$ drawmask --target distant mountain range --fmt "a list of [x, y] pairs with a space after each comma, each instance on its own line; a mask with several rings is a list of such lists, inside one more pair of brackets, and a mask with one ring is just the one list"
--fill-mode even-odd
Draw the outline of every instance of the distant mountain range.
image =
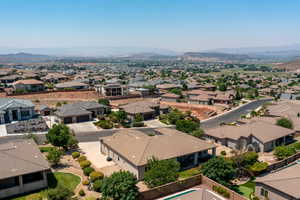
[[[0, 48], [0, 63], [6, 63], [39, 62], [62, 58], [94, 58], [105, 57], [139, 59], [179, 59], [195, 61], [212, 62], [265, 62], [269, 63], [280, 62], [289, 62], [300, 58], [300, 44], [296, 44], [294, 45], [268, 47], [233, 48], [218, 49], [196, 52], [191, 52], [181, 53], [167, 49], [140, 47], [90, 47], [56, 48], [38, 48], [16, 49]], [[25, 53], [18, 53], [20, 52], [27, 52]]]
[[51, 57], [47, 55], [41, 55], [25, 53], [18, 53], [14, 54], [8, 54], [0, 55], [0, 63], [21, 63], [36, 62], [40, 62], [49, 61], [54, 59], [54, 57]]

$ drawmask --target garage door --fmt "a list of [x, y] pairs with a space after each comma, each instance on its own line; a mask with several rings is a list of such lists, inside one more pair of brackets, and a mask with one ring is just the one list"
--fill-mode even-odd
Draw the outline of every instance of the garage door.
[[67, 124], [72, 123], [72, 117], [68, 117], [64, 118], [64, 124]]
[[84, 122], [89, 121], [89, 115], [84, 115], [82, 116], [78, 116], [77, 119], [78, 124], [80, 122]]

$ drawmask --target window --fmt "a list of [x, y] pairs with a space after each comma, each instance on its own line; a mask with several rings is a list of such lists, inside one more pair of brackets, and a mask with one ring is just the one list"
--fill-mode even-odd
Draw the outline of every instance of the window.
[[260, 195], [266, 197], [268, 197], [268, 191], [263, 188], [261, 188]]
[[11, 177], [13, 178], [9, 178], [0, 180], [0, 190], [4, 189], [13, 188], [11, 187], [19, 186], [19, 177]]
[[43, 176], [42, 172], [37, 172], [35, 173], [34, 173], [23, 175], [23, 182], [24, 184], [33, 182], [43, 180]]
[[28, 117], [30, 114], [31, 113], [27, 110], [23, 111], [21, 111], [21, 116], [24, 117]]

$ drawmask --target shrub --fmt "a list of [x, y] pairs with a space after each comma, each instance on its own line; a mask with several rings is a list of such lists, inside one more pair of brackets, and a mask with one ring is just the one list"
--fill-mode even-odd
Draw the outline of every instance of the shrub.
[[89, 176], [91, 172], [92, 173], [94, 171], [96, 171], [91, 167], [87, 167], [83, 169], [83, 170], [85, 176]]
[[99, 121], [94, 123], [95, 125], [100, 127], [104, 129], [109, 129], [113, 128], [113, 122], [106, 120], [101, 120]]
[[91, 162], [87, 160], [83, 160], [85, 161], [82, 161], [79, 163], [81, 168], [83, 169], [89, 167], [91, 164]]
[[226, 156], [227, 152], [226, 154], [226, 150], [225, 152], [224, 150], [220, 152], [221, 155]]
[[295, 148], [296, 150], [300, 150], [300, 142], [298, 142], [291, 145], [291, 146]]
[[81, 156], [76, 160], [79, 162], [87, 160], [87, 157], [85, 156]]
[[199, 129], [192, 132], [191, 135], [195, 137], [200, 138], [202, 137], [204, 133], [203, 129], [199, 128]]
[[95, 182], [93, 184], [93, 190], [97, 192], [101, 192], [101, 188], [102, 186], [103, 180], [97, 179], [99, 180], [95, 180]]
[[50, 200], [68, 200], [72, 197], [73, 193], [72, 191], [71, 191], [67, 188], [61, 185], [58, 185], [58, 187], [53, 189], [49, 189], [47, 192], [47, 199]]
[[279, 146], [275, 148], [274, 155], [275, 155], [277, 159], [281, 160], [293, 155], [294, 153], [295, 155], [296, 151], [294, 147], [286, 146]]
[[88, 181], [87, 179], [83, 181], [82, 184], [85, 185], [89, 185], [89, 179]]
[[91, 182], [95, 182], [96, 180], [103, 179], [104, 175], [102, 172], [94, 171], [90, 173], [90, 178]]
[[80, 153], [78, 152], [73, 152], [72, 155], [73, 158], [75, 159], [79, 157], [80, 155]]
[[293, 123], [290, 119], [286, 118], [281, 118], [277, 120], [276, 125], [286, 128], [291, 129], [293, 129]]
[[144, 125], [145, 127], [144, 122], [133, 122], [132, 125], [134, 127], [144, 127]]
[[257, 162], [253, 164], [250, 168], [250, 170], [256, 174], [259, 174], [267, 169], [268, 165], [268, 163], [264, 162]]
[[35, 194], [28, 195], [25, 199], [26, 200], [42, 200], [43, 199], [41, 195], [39, 193], [35, 193]]
[[79, 192], [80, 197], [81, 196], [85, 196], [85, 193], [83, 189], [82, 188]]
[[217, 186], [214, 185], [213, 187], [213, 191], [217, 192], [217, 193], [226, 198], [230, 198], [230, 193], [225, 189], [223, 187]]

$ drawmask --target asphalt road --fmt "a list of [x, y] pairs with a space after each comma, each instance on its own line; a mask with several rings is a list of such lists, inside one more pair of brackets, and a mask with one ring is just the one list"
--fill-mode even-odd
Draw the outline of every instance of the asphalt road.
[[[244, 105], [237, 109], [229, 112], [217, 117], [201, 122], [201, 127], [205, 129], [212, 128], [218, 126], [223, 122], [228, 123], [233, 122], [239, 119], [241, 115], [243, 115], [247, 114], [253, 110], [257, 108], [266, 102], [272, 100], [270, 99], [261, 99]], [[90, 142], [97, 141], [102, 137], [110, 136], [114, 134], [117, 130], [105, 130], [101, 131], [83, 132], [76, 133], [76, 138], [77, 138], [79, 142]], [[5, 137], [1, 137], [0, 139], [0, 143], [6, 142], [15, 139], [20, 139], [25, 137], [23, 136], [7, 136]], [[39, 134], [41, 135], [36, 135], [39, 141], [39, 143], [41, 143], [46, 140], [45, 139], [45, 135]], [[153, 128], [137, 128], [142, 129], [149, 130]]]
[[267, 102], [273, 99], [259, 99], [261, 100], [254, 101], [244, 105], [236, 109], [237, 110], [229, 111], [229, 112], [219, 116], [205, 121], [201, 123], [201, 127], [205, 129], [211, 128], [221, 125], [219, 124], [223, 122], [225, 123], [229, 123], [239, 120], [241, 115], [245, 115], [254, 110], [265, 103], [266, 102]]

